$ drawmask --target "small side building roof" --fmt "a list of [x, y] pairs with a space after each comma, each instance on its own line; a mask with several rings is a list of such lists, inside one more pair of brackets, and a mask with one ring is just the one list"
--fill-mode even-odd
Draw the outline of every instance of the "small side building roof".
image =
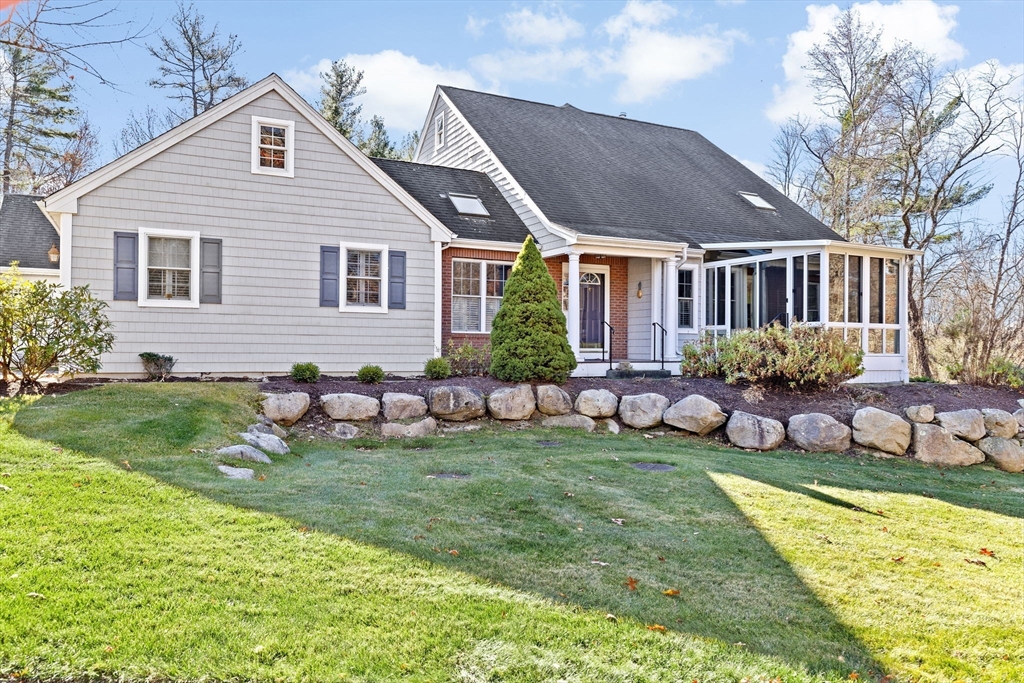
[[12, 261], [18, 261], [19, 267], [59, 271], [59, 265], [50, 262], [47, 253], [52, 245], [59, 245], [60, 237], [52, 224], [36, 204], [42, 197], [29, 195], [7, 194], [0, 199], [0, 267], [8, 267]]
[[[530, 233], [527, 227], [488, 176], [482, 172], [387, 159], [373, 158], [374, 162], [445, 226], [460, 238], [511, 243], [522, 243]], [[487, 216], [467, 213], [460, 214], [451, 198], [451, 194], [476, 197], [486, 210]]]

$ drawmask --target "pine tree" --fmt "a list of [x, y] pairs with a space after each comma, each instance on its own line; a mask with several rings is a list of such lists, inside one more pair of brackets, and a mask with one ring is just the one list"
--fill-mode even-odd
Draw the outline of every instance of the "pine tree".
[[532, 237], [527, 237], [506, 282], [502, 301], [493, 323], [491, 335], [492, 359], [490, 372], [497, 379], [510, 382], [541, 381], [564, 383], [576, 366], [576, 361], [567, 339], [566, 319], [561, 309], [556, 285]]
[[0, 106], [2, 110], [3, 177], [2, 188], [4, 194], [9, 193], [14, 183], [14, 171], [19, 166], [31, 166], [34, 159], [59, 155], [54, 143], [75, 138], [75, 132], [64, 129], [63, 125], [73, 122], [78, 110], [70, 105], [72, 99], [71, 86], [64, 84], [53, 85], [59, 74], [51, 63], [38, 59], [34, 53], [17, 48], [5, 48], [0, 55]]
[[328, 122], [347, 138], [351, 139], [359, 131], [362, 106], [354, 103], [355, 98], [365, 93], [366, 89], [361, 85], [364, 74], [340, 59], [331, 64], [330, 70], [320, 74], [323, 83], [321, 87], [321, 99], [319, 103], [320, 112]]

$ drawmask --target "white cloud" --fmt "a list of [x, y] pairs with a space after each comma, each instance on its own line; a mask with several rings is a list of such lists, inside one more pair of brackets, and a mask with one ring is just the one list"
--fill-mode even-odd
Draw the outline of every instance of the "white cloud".
[[767, 171], [767, 167], [765, 164], [752, 160], [740, 158], [734, 155], [734, 158], [763, 179], [768, 180]]
[[593, 56], [585, 49], [575, 49], [565, 50], [556, 47], [548, 50], [530, 52], [521, 50], [505, 50], [495, 53], [484, 54], [470, 59], [470, 63], [474, 70], [498, 88], [501, 83], [530, 81], [545, 82], [557, 81], [572, 71], [580, 70], [588, 74], [593, 73]]
[[[343, 57], [346, 62], [364, 73], [363, 84], [367, 92], [360, 99], [365, 116], [382, 115], [388, 127], [405, 131], [419, 130], [437, 84], [468, 88], [479, 88], [476, 78], [464, 70], [449, 69], [437, 64], [423, 64], [415, 57], [396, 50], [385, 50], [374, 54], [350, 54]], [[317, 97], [321, 83], [319, 74], [329, 68], [331, 61], [325, 59], [306, 69], [285, 72], [284, 79], [311, 101]]]
[[654, 0], [647, 2], [640, 0], [629, 0], [618, 14], [605, 21], [603, 28], [611, 37], [616, 38], [624, 35], [631, 29], [654, 26], [663, 23], [677, 14], [677, 10], [671, 6], [660, 0]]
[[491, 23], [490, 19], [476, 17], [472, 15], [468, 15], [465, 27], [466, 32], [476, 38], [483, 36], [484, 28]]
[[570, 39], [582, 36], [584, 32], [583, 25], [565, 14], [560, 9], [543, 12], [535, 12], [528, 7], [505, 15], [503, 22], [506, 37], [513, 43], [529, 45], [558, 45]]
[[[967, 50], [951, 36], [957, 25], [956, 16], [960, 9], [953, 5], [940, 6], [931, 0], [901, 0], [887, 5], [874, 0], [866, 3], [856, 3], [851, 6], [865, 24], [871, 24], [882, 33], [883, 46], [891, 46], [898, 41], [907, 42], [920, 49], [935, 55], [939, 63], [948, 63], [963, 59]], [[807, 54], [814, 45], [823, 41], [843, 11], [838, 5], [807, 5], [808, 22], [805, 28], [788, 36], [788, 48], [782, 60], [785, 84], [774, 86], [774, 99], [765, 112], [769, 119], [777, 123], [797, 114], [809, 115], [815, 109], [813, 93], [806, 76]]]

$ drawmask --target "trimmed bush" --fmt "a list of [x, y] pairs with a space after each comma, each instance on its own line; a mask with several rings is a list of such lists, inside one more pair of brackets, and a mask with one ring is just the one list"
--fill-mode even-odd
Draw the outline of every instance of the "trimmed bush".
[[442, 357], [436, 357], [430, 359], [426, 362], [424, 372], [427, 378], [437, 380], [450, 378], [452, 371], [452, 367], [448, 360]]
[[150, 379], [163, 381], [170, 375], [177, 360], [171, 356], [150, 352], [144, 352], [139, 354], [144, 370]]
[[309, 362], [305, 363], [294, 363], [289, 374], [294, 381], [302, 383], [314, 383], [319, 380], [321, 373], [319, 367], [314, 363]]
[[372, 384], [380, 384], [385, 378], [385, 374], [382, 368], [376, 365], [364, 365], [357, 371], [357, 380], [363, 383]]
[[557, 287], [531, 236], [525, 240], [505, 285], [502, 301], [493, 323], [491, 334], [491, 375], [502, 381], [517, 382], [543, 381], [560, 384], [565, 382], [576, 366], [576, 360], [568, 342], [565, 316], [561, 310]]
[[733, 384], [741, 380], [758, 385], [811, 389], [834, 388], [846, 381], [862, 374], [863, 353], [859, 346], [849, 344], [844, 341], [841, 330], [802, 325], [787, 328], [775, 324], [766, 328], [736, 332], [731, 337], [717, 337], [708, 332], [699, 342], [684, 349], [681, 371], [684, 376], [703, 377], [724, 377], [727, 384]]
[[467, 341], [457, 347], [450, 338], [445, 356], [450, 365], [452, 375], [459, 376], [488, 376], [492, 359], [490, 342], [479, 348]]

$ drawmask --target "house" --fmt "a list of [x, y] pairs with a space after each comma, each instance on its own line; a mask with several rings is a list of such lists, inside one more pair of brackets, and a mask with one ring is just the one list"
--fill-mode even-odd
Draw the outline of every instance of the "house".
[[277, 76], [273, 75], [45, 199], [41, 205], [60, 232], [60, 281], [66, 285], [88, 284], [108, 306], [118, 342], [103, 359], [104, 374], [140, 374], [139, 352], [170, 353], [182, 374], [255, 375], [286, 372], [295, 361], [315, 361], [326, 373], [348, 373], [369, 362], [395, 373], [414, 374], [447, 343], [484, 345], [513, 262], [525, 236], [533, 234], [559, 287], [571, 345], [581, 362], [576, 374], [600, 375], [616, 360], [676, 366], [682, 347], [707, 329], [716, 333], [799, 320], [841, 328], [866, 348], [864, 381], [906, 380], [906, 272], [910, 252], [847, 243], [734, 159], [692, 131], [448, 87], [436, 88], [414, 163], [367, 158]]
[[54, 225], [38, 204], [44, 198], [39, 196], [8, 194], [0, 198], [0, 272], [8, 272], [11, 262], [17, 262], [20, 274], [28, 279], [59, 282], [59, 236]]

